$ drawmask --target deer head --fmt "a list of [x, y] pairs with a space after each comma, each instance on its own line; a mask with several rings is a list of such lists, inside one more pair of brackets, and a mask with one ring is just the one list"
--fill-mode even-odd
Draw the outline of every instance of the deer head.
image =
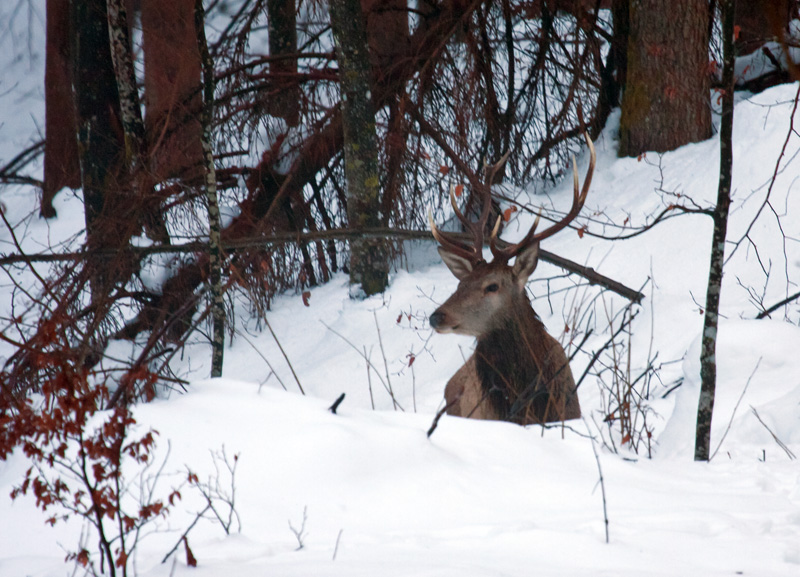
[[[439, 244], [438, 250], [445, 264], [459, 281], [457, 291], [429, 317], [430, 326], [440, 333], [454, 333], [481, 337], [531, 310], [525, 291], [527, 280], [537, 266], [540, 241], [563, 229], [578, 215], [584, 204], [591, 182], [596, 160], [592, 139], [585, 135], [590, 152], [590, 164], [581, 189], [577, 169], [573, 157], [574, 192], [572, 206], [564, 218], [544, 230], [536, 232], [541, 217], [537, 217], [532, 227], [520, 242], [501, 247], [497, 237], [500, 221], [499, 216], [490, 237], [490, 249], [494, 259], [487, 263], [483, 258], [483, 239], [491, 202], [489, 187], [484, 191], [482, 212], [477, 222], [470, 222], [458, 208], [451, 189], [450, 198], [455, 214], [472, 237], [472, 245], [468, 244], [455, 237], [438, 230], [430, 214], [429, 219], [432, 232]], [[513, 266], [507, 263], [516, 256]]]

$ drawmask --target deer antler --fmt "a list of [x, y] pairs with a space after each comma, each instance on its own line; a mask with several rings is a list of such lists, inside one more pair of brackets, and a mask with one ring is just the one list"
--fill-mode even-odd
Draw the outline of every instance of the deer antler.
[[466, 231], [472, 235], [473, 239], [472, 245], [450, 236], [436, 227], [430, 209], [428, 213], [429, 222], [432, 234], [444, 250], [467, 259], [475, 265], [483, 259], [482, 255], [483, 243], [483, 230], [487, 221], [491, 202], [490, 195], [484, 195], [484, 202], [479, 220], [474, 223], [469, 221], [459, 209], [456, 201], [453, 187], [451, 186], [449, 194], [452, 207], [456, 216], [462, 223]]
[[528, 246], [551, 236], [563, 229], [579, 214], [585, 202], [591, 183], [596, 161], [596, 155], [593, 143], [588, 134], [584, 134], [590, 153], [590, 162], [583, 186], [579, 191], [579, 178], [574, 155], [572, 159], [574, 180], [574, 191], [572, 207], [565, 217], [548, 228], [536, 234], [536, 232], [540, 219], [541, 213], [537, 216], [533, 225], [523, 240], [503, 248], [496, 247], [497, 235], [496, 237], [497, 225], [490, 239], [490, 248], [495, 260], [507, 261], [518, 254]]
[[[483, 202], [479, 219], [475, 222], [471, 222], [458, 208], [454, 192], [454, 186], [451, 185], [449, 192], [450, 201], [456, 216], [463, 225], [466, 231], [472, 235], [473, 243], [470, 245], [458, 239], [449, 236], [444, 232], [437, 229], [430, 211], [428, 213], [429, 223], [433, 236], [446, 251], [467, 259], [474, 265], [483, 260], [482, 254], [484, 239], [484, 230], [491, 210], [491, 194], [490, 187], [496, 173], [511, 154], [508, 150], [499, 161], [486, 169], [487, 179], [483, 193]], [[496, 236], [500, 223], [499, 217], [491, 236]]]

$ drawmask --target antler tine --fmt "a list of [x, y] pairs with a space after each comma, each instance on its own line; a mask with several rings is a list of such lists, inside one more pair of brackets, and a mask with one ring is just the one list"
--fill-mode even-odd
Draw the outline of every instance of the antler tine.
[[482, 259], [480, 251], [476, 253], [474, 247], [469, 246], [457, 240], [447, 237], [445, 233], [436, 227], [431, 211], [429, 209], [428, 214], [428, 218], [431, 231], [436, 241], [447, 251], [467, 259], [474, 263]]
[[[473, 243], [472, 247], [458, 240], [448, 237], [444, 232], [437, 229], [430, 210], [428, 216], [431, 230], [434, 237], [445, 250], [468, 259], [474, 263], [481, 261], [483, 248], [484, 231], [491, 209], [491, 182], [496, 172], [506, 161], [510, 154], [510, 150], [503, 155], [499, 161], [486, 170], [487, 182], [479, 191], [483, 199], [480, 216], [476, 222], [471, 222], [458, 207], [454, 191], [454, 186], [450, 186], [449, 193], [450, 201], [456, 216], [473, 238]], [[494, 244], [501, 221], [499, 216], [491, 236], [492, 252], [496, 250]]]
[[[472, 235], [473, 239], [473, 246], [471, 250], [477, 255], [477, 260], [480, 260], [482, 252], [483, 238], [482, 225], [480, 225], [480, 229], [475, 223], [470, 222], [468, 218], [462, 213], [458, 207], [454, 192], [455, 187], [451, 184], [449, 191], [449, 195], [452, 207], [456, 216], [463, 225], [466, 231]], [[466, 247], [466, 243], [462, 246]]]
[[572, 159], [574, 183], [573, 200], [572, 207], [565, 217], [548, 228], [537, 234], [536, 230], [541, 216], [540, 212], [531, 228], [522, 241], [501, 249], [496, 247], [496, 238], [494, 232], [491, 240], [490, 247], [495, 258], [501, 258], [508, 260], [519, 253], [524, 248], [534, 242], [538, 242], [553, 235], [567, 226], [580, 212], [586, 200], [591, 183], [596, 162], [596, 153], [591, 138], [585, 133], [585, 139], [590, 152], [590, 163], [584, 181], [583, 187], [579, 189], [579, 178], [574, 155]]
[[[509, 148], [496, 163], [485, 168], [486, 180], [483, 191], [483, 203], [480, 216], [478, 222], [471, 225], [474, 236], [476, 240], [476, 246], [479, 253], [482, 249], [484, 232], [491, 209], [491, 187], [496, 173], [504, 164], [510, 156], [511, 151]], [[493, 228], [490, 239], [490, 247], [494, 253], [494, 242], [501, 223], [499, 216]]]

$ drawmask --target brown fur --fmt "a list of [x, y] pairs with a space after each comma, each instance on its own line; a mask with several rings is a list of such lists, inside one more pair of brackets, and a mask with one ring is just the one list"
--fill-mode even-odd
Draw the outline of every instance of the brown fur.
[[[539, 242], [563, 229], [579, 214], [588, 194], [596, 161], [596, 156], [592, 140], [585, 134], [590, 160], [583, 186], [579, 188], [577, 169], [573, 160], [574, 190], [572, 207], [563, 218], [541, 232], [537, 232], [538, 216], [521, 242], [498, 247], [499, 217], [492, 231], [489, 244], [494, 260], [488, 263], [483, 259], [483, 242], [492, 203], [489, 188], [497, 171], [506, 160], [508, 153], [496, 165], [488, 168], [482, 208], [477, 222], [472, 222], [460, 211], [452, 188], [449, 197], [455, 214], [472, 237], [472, 245], [437, 229], [430, 213], [429, 219], [433, 235], [440, 245], [438, 249], [443, 261], [460, 282], [455, 293], [430, 316], [430, 326], [438, 332], [471, 335], [477, 338], [476, 352], [448, 383], [445, 392], [448, 414], [485, 419], [499, 419], [525, 424], [561, 421], [580, 417], [580, 409], [575, 385], [565, 352], [558, 342], [546, 332], [526, 297], [526, 282], [538, 264]], [[512, 258], [516, 259], [513, 265], [507, 264]]]
[[477, 336], [476, 351], [446, 385], [445, 394], [449, 414], [480, 419], [503, 420], [524, 424], [553, 422], [580, 418], [580, 408], [575, 385], [565, 352], [557, 340], [548, 334], [525, 296], [525, 282], [535, 266], [538, 247], [533, 247], [529, 255], [521, 255], [513, 267], [501, 262], [479, 264], [474, 267], [458, 268], [465, 263], [453, 259], [452, 255], [445, 256], [445, 261], [461, 281], [457, 290], [431, 317], [431, 324], [439, 332], [452, 332]]

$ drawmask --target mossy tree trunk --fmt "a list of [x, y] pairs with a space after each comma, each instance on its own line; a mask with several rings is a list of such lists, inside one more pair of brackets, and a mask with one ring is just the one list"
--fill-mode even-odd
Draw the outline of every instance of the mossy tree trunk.
[[[330, 5], [331, 24], [336, 44], [340, 78], [341, 102], [343, 122], [348, 221], [351, 228], [358, 229], [379, 227], [383, 222], [378, 171], [378, 152], [375, 128], [375, 119], [370, 86], [370, 59], [364, 17], [359, 0], [331, 0]], [[350, 242], [350, 274], [351, 296], [355, 297], [372, 295], [384, 291], [388, 283], [389, 252], [386, 240], [356, 238]]]
[[711, 137], [711, 113], [709, 103], [710, 84], [708, 50], [708, 0], [676, 0], [669, 2], [658, 0], [631, 0], [629, 7], [629, 30], [626, 85], [622, 103], [619, 156], [637, 156], [648, 151], [665, 152], [691, 142], [700, 141]]

